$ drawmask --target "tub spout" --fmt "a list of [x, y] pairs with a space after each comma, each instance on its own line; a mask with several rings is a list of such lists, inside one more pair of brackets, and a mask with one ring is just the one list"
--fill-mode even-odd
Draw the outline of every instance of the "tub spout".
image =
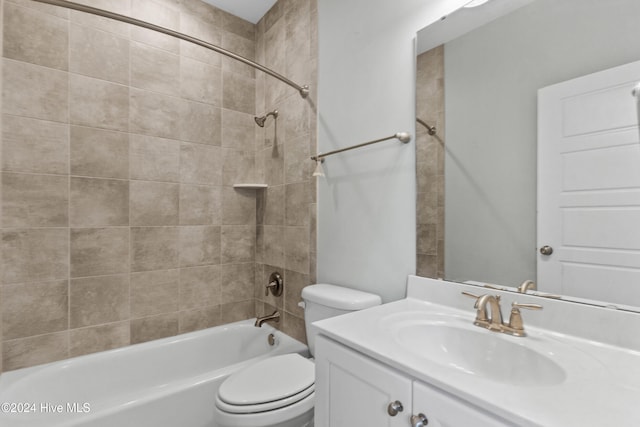
[[263, 323], [273, 320], [278, 323], [280, 319], [280, 314], [276, 309], [272, 314], [262, 317], [257, 317], [255, 322], [254, 325], [256, 327], [261, 327]]

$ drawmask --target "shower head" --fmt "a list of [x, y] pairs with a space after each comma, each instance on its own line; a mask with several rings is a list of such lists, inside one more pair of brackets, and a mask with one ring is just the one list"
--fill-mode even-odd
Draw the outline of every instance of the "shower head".
[[263, 116], [259, 117], [254, 117], [254, 119], [257, 125], [261, 127], [264, 127], [266, 121], [269, 116], [273, 116], [275, 120], [278, 116], [278, 110], [275, 110]]

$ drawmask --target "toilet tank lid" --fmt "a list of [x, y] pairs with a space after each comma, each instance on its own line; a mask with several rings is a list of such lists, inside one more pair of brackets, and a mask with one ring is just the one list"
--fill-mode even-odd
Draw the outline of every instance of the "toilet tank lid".
[[330, 284], [314, 284], [303, 288], [301, 296], [307, 302], [311, 302], [333, 308], [344, 310], [350, 310], [354, 311], [376, 306], [381, 304], [381, 300], [380, 296], [370, 293], [362, 291]]

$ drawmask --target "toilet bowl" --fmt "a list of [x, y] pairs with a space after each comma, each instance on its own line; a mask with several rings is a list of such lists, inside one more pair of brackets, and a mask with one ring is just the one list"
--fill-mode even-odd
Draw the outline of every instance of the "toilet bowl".
[[[221, 427], [313, 427], [315, 391], [315, 367], [313, 361], [298, 354], [285, 354], [260, 361], [231, 375], [223, 382], [218, 391], [215, 404], [215, 421]], [[364, 292], [328, 284], [318, 284], [305, 287], [302, 293], [305, 312], [305, 322], [310, 352], [312, 356], [315, 348], [314, 338], [318, 331], [310, 323], [326, 318], [379, 305], [381, 301], [379, 296]]]

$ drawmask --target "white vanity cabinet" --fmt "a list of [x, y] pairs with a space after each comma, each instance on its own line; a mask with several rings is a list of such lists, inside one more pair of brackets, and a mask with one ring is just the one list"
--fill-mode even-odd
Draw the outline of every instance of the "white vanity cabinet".
[[[379, 427], [423, 427], [504, 427], [512, 425], [437, 389], [418, 381], [403, 373], [323, 336], [317, 336], [316, 341], [316, 390], [315, 427], [349, 427], [356, 426]], [[420, 424], [419, 414], [423, 414], [427, 421]]]

